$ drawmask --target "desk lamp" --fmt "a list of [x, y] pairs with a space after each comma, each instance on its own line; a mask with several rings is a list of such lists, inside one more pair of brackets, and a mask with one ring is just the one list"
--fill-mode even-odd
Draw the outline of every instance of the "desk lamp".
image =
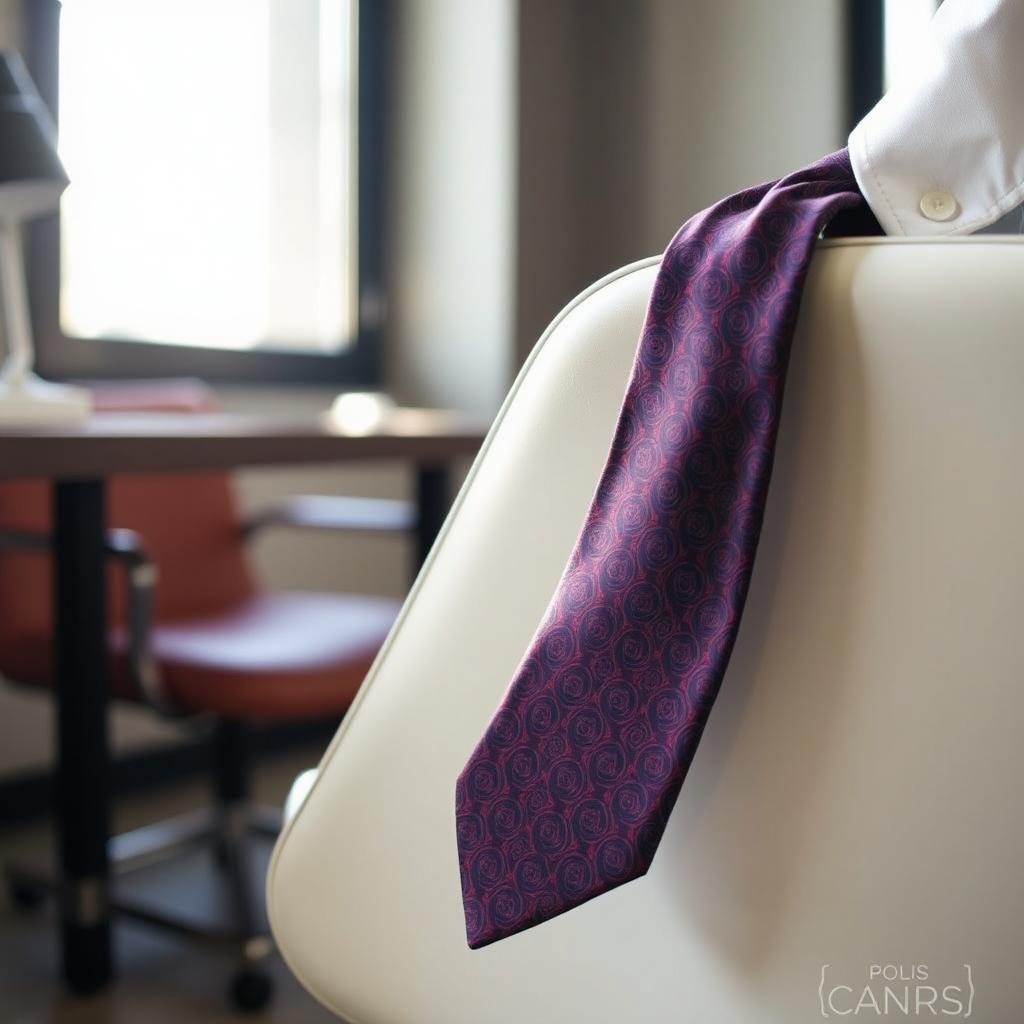
[[44, 381], [33, 373], [34, 351], [28, 305], [20, 232], [20, 222], [57, 209], [68, 179], [56, 152], [56, 133], [51, 118], [18, 54], [0, 52], [0, 290], [7, 355], [0, 371], [0, 425], [54, 422], [82, 419], [90, 412], [90, 396], [82, 389]]

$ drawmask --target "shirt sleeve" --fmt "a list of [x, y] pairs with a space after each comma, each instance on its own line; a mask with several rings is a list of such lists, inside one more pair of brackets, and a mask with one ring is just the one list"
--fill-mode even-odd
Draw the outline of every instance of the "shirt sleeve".
[[1024, 0], [946, 0], [930, 24], [923, 59], [915, 74], [898, 81], [854, 129], [849, 138], [850, 156], [857, 182], [883, 229], [890, 235], [959, 235], [981, 230], [1024, 201]]

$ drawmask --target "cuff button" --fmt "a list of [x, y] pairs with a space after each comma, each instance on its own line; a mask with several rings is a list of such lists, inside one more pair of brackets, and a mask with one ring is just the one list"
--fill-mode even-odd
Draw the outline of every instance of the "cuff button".
[[930, 220], [939, 222], [948, 221], [958, 213], [958, 205], [954, 196], [945, 190], [931, 190], [924, 194], [920, 201], [920, 209], [922, 214]]

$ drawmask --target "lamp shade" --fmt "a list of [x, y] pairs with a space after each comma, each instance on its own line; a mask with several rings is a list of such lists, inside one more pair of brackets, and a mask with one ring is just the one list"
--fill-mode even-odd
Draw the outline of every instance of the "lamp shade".
[[0, 219], [21, 219], [34, 216], [56, 208], [60, 196], [69, 180], [57, 154], [55, 125], [19, 55], [11, 52], [0, 52]]

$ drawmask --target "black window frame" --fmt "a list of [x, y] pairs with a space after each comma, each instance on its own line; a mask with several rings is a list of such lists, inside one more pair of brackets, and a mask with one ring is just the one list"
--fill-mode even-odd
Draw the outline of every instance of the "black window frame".
[[[385, 302], [383, 248], [384, 228], [385, 128], [384, 123], [388, 30], [388, 0], [358, 0], [357, 34], [357, 219], [357, 333], [348, 346], [337, 354], [229, 350], [126, 339], [97, 339], [69, 337], [61, 330], [59, 308], [60, 222], [57, 213], [26, 225], [25, 237], [30, 301], [39, 373], [52, 378], [103, 379], [197, 376], [213, 382], [234, 383], [332, 384], [359, 388], [381, 384], [381, 347]], [[36, 85], [57, 120], [60, 0], [22, 0], [22, 20], [25, 36], [24, 57]]]

